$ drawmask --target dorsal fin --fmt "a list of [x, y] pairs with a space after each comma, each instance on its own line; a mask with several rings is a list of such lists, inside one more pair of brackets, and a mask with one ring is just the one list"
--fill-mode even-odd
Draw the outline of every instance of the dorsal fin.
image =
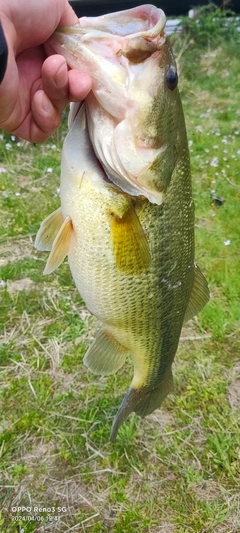
[[206, 280], [199, 267], [195, 263], [194, 279], [191, 293], [187, 308], [185, 313], [184, 322], [186, 322], [192, 318], [200, 312], [209, 300], [210, 295], [208, 285]]

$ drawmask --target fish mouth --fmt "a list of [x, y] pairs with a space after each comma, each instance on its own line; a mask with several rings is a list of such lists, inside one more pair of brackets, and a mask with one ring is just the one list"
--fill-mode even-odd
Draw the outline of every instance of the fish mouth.
[[166, 23], [166, 18], [165, 14], [161, 9], [147, 3], [146, 5], [138, 6], [134, 8], [104, 15], [97, 17], [81, 17], [79, 20], [79, 25], [71, 26], [61, 26], [55, 31], [66, 35], [75, 34], [82, 35], [82, 41], [86, 40], [86, 36], [92, 39], [94, 37], [102, 38], [107, 33], [117, 36], [123, 37], [130, 36], [134, 39], [139, 36], [149, 39], [154, 39], [162, 33]]
[[[107, 179], [125, 192], [133, 196], [145, 196], [150, 202], [160, 204], [164, 201], [161, 181], [152, 169], [154, 159], [164, 157], [165, 146], [151, 147], [141, 139], [149, 139], [146, 117], [146, 112], [151, 113], [151, 106], [158, 93], [157, 86], [153, 83], [150, 92], [148, 87], [144, 88], [144, 104], [134, 83], [135, 77], [141, 76], [142, 65], [147, 66], [150, 77], [151, 68], [157, 69], [166, 39], [164, 32], [166, 18], [163, 11], [151, 5], [144, 5], [128, 10], [96, 17], [82, 17], [79, 21], [79, 26], [59, 28], [48, 41], [48, 46], [56, 52], [64, 55], [70, 67], [87, 71], [92, 78], [92, 91], [86, 96], [87, 121], [90, 138], [95, 155], [104, 170]], [[141, 77], [140, 83], [146, 83]]]
[[[77, 65], [82, 68], [86, 67], [86, 61], [90, 61], [87, 66], [90, 75], [97, 83], [98, 72], [96, 72], [96, 61], [91, 53], [99, 57], [105, 57], [113, 62], [121, 62], [121, 57], [127, 58], [130, 63], [140, 63], [153, 54], [161, 49], [166, 39], [164, 31], [166, 20], [165, 14], [161, 9], [149, 4], [147, 4], [127, 10], [108, 14], [97, 17], [81, 17], [79, 20], [79, 25], [71, 26], [59, 26], [50, 38], [45, 45], [47, 53], [61, 53], [67, 58], [69, 65], [75, 69]], [[86, 47], [90, 46], [91, 54], [87, 53]]]

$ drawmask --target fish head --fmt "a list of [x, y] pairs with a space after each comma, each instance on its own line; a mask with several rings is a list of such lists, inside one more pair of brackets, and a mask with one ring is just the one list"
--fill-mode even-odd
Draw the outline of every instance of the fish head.
[[88, 71], [93, 80], [91, 93], [86, 98], [87, 119], [89, 134], [95, 154], [104, 169], [108, 179], [128, 194], [145, 196], [150, 202], [161, 204], [169, 186], [174, 169], [186, 146], [185, 124], [177, 84], [177, 71], [170, 43], [164, 32], [166, 19], [163, 11], [151, 5], [145, 5], [117, 13], [94, 17], [79, 19], [79, 26], [73, 27], [59, 28], [49, 40], [48, 47], [52, 50], [65, 56], [70, 67]]

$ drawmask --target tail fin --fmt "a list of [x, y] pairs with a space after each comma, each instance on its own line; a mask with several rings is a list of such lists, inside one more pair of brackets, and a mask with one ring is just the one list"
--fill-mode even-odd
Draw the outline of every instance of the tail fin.
[[171, 368], [169, 368], [161, 382], [154, 385], [145, 385], [138, 388], [130, 387], [126, 394], [114, 419], [112, 426], [110, 437], [111, 441], [115, 441], [119, 428], [131, 412], [136, 412], [139, 416], [144, 417], [152, 412], [161, 405], [165, 398], [173, 389], [173, 380]]

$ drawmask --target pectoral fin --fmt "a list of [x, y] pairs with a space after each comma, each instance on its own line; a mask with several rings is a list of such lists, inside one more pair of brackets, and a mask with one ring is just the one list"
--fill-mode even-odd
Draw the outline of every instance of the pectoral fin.
[[185, 314], [184, 321], [186, 322], [192, 318], [196, 315], [201, 311], [208, 301], [210, 296], [207, 282], [201, 271], [197, 265], [195, 265], [194, 279], [191, 293], [187, 308]]
[[112, 235], [113, 251], [116, 261], [117, 268], [130, 275], [136, 275], [146, 270], [150, 266], [151, 258], [149, 246], [147, 239], [134, 208], [132, 206], [120, 217], [113, 212], [111, 215], [111, 225]]
[[97, 334], [97, 335], [93, 342], [90, 346], [86, 353], [83, 361], [86, 366], [94, 373], [100, 375], [109, 375], [114, 373], [122, 367], [129, 352], [121, 345], [108, 333], [102, 330]]
[[42, 251], [51, 251], [54, 240], [60, 229], [64, 221], [64, 218], [62, 214], [61, 208], [59, 208], [52, 213], [42, 222], [38, 231], [36, 237], [34, 245], [37, 250]]
[[66, 217], [63, 222], [53, 242], [51, 252], [48, 259], [46, 266], [43, 273], [44, 275], [52, 273], [58, 266], [62, 263], [69, 251], [73, 229], [72, 224], [70, 217]]

